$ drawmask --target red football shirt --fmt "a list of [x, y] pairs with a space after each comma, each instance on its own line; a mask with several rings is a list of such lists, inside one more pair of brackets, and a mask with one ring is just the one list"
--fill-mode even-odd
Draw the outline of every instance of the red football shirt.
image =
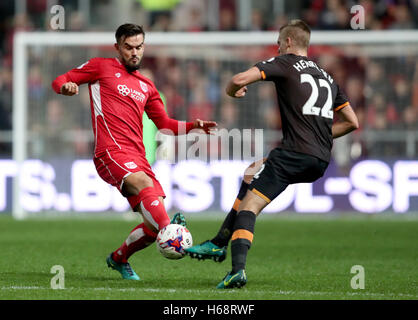
[[152, 81], [142, 75], [137, 71], [129, 73], [118, 58], [93, 58], [80, 66], [56, 78], [52, 83], [53, 89], [59, 94], [62, 85], [67, 82], [73, 82], [80, 85], [88, 82], [90, 98], [92, 122], [95, 139], [95, 148], [94, 155], [98, 157], [108, 150], [119, 149], [128, 152], [137, 154], [145, 159], [145, 149], [143, 143], [143, 132], [142, 117], [145, 110], [150, 119], [155, 123], [158, 129], [169, 129], [175, 134], [188, 133], [193, 127], [193, 123], [179, 121], [169, 118], [159, 94]]

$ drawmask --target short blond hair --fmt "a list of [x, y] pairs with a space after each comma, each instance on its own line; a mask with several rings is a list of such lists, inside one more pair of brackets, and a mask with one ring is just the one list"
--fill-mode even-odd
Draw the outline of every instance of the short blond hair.
[[307, 49], [309, 46], [311, 30], [309, 26], [303, 21], [298, 19], [295, 19], [284, 25], [280, 28], [279, 33], [282, 35], [282, 39], [289, 37], [294, 41], [295, 45], [301, 48]]

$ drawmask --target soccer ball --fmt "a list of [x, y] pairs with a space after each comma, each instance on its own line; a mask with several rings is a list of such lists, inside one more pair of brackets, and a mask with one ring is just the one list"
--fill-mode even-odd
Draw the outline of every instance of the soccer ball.
[[192, 238], [191, 234], [187, 228], [181, 225], [177, 224], [170, 224], [165, 227], [159, 231], [156, 239], [156, 243], [158, 251], [166, 258], [171, 259], [180, 259], [184, 257], [185, 253], [184, 249], [190, 248], [192, 245]]

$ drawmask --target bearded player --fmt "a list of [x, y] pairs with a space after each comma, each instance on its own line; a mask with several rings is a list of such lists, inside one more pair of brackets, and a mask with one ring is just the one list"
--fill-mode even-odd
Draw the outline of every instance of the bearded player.
[[171, 221], [165, 209], [163, 200], [165, 195], [146, 158], [143, 137], [142, 115], [145, 111], [158, 128], [169, 130], [175, 135], [185, 134], [194, 129], [201, 129], [209, 135], [216, 126], [215, 122], [197, 119], [193, 122], [184, 122], [169, 118], [159, 94], [153, 82], [138, 72], [143, 55], [145, 34], [141, 26], [133, 24], [125, 24], [118, 27], [115, 35], [116, 39], [114, 46], [118, 54], [116, 58], [93, 58], [80, 66], [56, 78], [51, 84], [56, 93], [71, 96], [79, 93], [79, 85], [87, 83], [89, 88], [92, 122], [95, 140], [94, 163], [99, 175], [103, 180], [117, 188], [128, 201], [133, 211], [141, 213], [144, 221], [134, 228], [120, 247], [111, 253], [106, 260], [108, 267], [118, 271], [124, 279], [141, 280], [127, 261], [133, 253], [143, 249], [155, 241], [158, 231], [171, 223], [185, 224], [184, 215], [177, 213]]
[[[293, 20], [280, 28], [278, 41], [279, 55], [258, 63], [249, 69], [232, 77], [227, 86], [226, 93], [233, 98], [243, 98], [247, 91], [247, 85], [260, 81], [272, 81], [275, 85], [277, 98], [279, 103], [282, 122], [283, 138], [280, 145], [271, 151], [267, 158], [255, 162], [245, 172], [240, 191], [232, 209], [225, 219], [217, 235], [212, 239], [185, 250], [192, 258], [203, 259], [212, 259], [220, 262], [226, 259], [227, 245], [231, 240], [232, 269], [217, 286], [218, 290], [245, 286], [247, 279], [245, 269], [247, 255], [253, 241], [256, 218], [265, 207], [285, 190], [289, 184], [314, 182], [323, 175], [329, 164], [333, 139], [343, 136], [358, 128], [358, 120], [344, 93], [329, 74], [308, 58], [308, 50], [311, 32], [309, 26], [301, 20]], [[335, 113], [339, 120], [334, 122]]]

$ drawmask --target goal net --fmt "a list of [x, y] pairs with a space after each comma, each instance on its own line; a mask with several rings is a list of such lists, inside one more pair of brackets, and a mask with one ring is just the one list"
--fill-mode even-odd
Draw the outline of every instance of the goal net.
[[[197, 213], [228, 211], [238, 191], [240, 178], [247, 165], [257, 157], [266, 156], [281, 138], [280, 121], [273, 85], [269, 83], [259, 83], [252, 85], [245, 99], [231, 99], [225, 95], [225, 85], [233, 74], [245, 70], [258, 62], [277, 55], [277, 32], [249, 32], [214, 33], [147, 33], [145, 51], [141, 72], [153, 80], [165, 103], [168, 115], [179, 120], [213, 119], [226, 131], [228, 143], [211, 145], [197, 156], [189, 149], [197, 140], [187, 140], [185, 148], [191, 153], [180, 152], [181, 142], [176, 138], [160, 136], [150, 122], [144, 123], [144, 138], [148, 157], [167, 195], [165, 206], [171, 211], [178, 210]], [[15, 36], [13, 76], [13, 159], [4, 164], [13, 180], [12, 200], [2, 199], [3, 210], [9, 206], [16, 218], [22, 218], [32, 215], [65, 215], [83, 212], [97, 214], [129, 211], [128, 203], [116, 190], [99, 179], [91, 160], [94, 140], [91, 125], [90, 105], [87, 86], [81, 86], [79, 95], [71, 97], [57, 95], [50, 86], [53, 79], [93, 57], [115, 57], [114, 33], [72, 33], [48, 32], [44, 33], [19, 33]], [[413, 107], [413, 102], [407, 103], [412, 94], [412, 83], [417, 83], [418, 32], [412, 31], [375, 32], [369, 31], [321, 32], [314, 31], [311, 40], [310, 57], [331, 74], [347, 93], [361, 120], [362, 128], [358, 132], [336, 141], [330, 177], [316, 187], [308, 185], [292, 186], [266, 209], [267, 213], [291, 210], [302, 212], [329, 212], [333, 210], [376, 212], [391, 210], [403, 212], [411, 209], [413, 192], [407, 190], [407, 206], [395, 198], [395, 185], [391, 186], [391, 203], [382, 203], [385, 195], [375, 194], [369, 206], [362, 207], [359, 199], [354, 205], [356, 183], [350, 175], [350, 168], [358, 161], [366, 159], [385, 159], [396, 152], [397, 157], [407, 160], [416, 157], [417, 137], [416, 123], [408, 121], [408, 107]], [[373, 191], [361, 190], [366, 198]], [[393, 162], [383, 162], [391, 171]], [[340, 194], [332, 194], [333, 184]]]

